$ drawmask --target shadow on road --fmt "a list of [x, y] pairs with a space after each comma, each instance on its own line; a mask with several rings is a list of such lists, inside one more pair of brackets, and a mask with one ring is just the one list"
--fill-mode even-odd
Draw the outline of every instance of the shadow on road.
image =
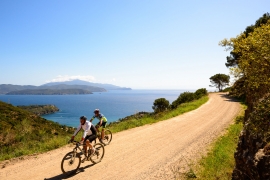
[[44, 180], [57, 180], [68, 179], [74, 176], [75, 176], [80, 173], [84, 172], [86, 168], [89, 168], [93, 166], [94, 165], [96, 164], [91, 164], [89, 165], [88, 165], [84, 167], [80, 167], [77, 172], [69, 175], [62, 174], [52, 177], [48, 178], [44, 178]]
[[226, 99], [223, 101], [237, 102], [241, 102], [235, 98], [231, 97], [227, 94], [218, 94], [222, 97]]

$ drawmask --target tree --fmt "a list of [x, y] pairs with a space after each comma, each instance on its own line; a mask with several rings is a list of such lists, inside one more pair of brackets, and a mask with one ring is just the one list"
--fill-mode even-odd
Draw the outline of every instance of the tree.
[[231, 82], [232, 85], [241, 78], [243, 77], [243, 71], [238, 67], [233, 67], [229, 68], [230, 73], [229, 73], [233, 78], [233, 82]]
[[169, 101], [164, 98], [158, 98], [160, 99], [156, 99], [154, 102], [152, 107], [155, 113], [160, 112], [162, 112], [168, 109], [169, 105]]
[[215, 87], [219, 89], [219, 91], [222, 91], [223, 87], [225, 87], [229, 85], [230, 76], [229, 75], [221, 74], [217, 74], [211, 77], [210, 78], [210, 82], [213, 84], [209, 86], [211, 87]]
[[[247, 112], [252, 112], [253, 106], [259, 99], [263, 97], [265, 93], [269, 92], [270, 86], [270, 55], [269, 57], [270, 51], [270, 19], [268, 23], [264, 24], [257, 28], [255, 28], [253, 32], [249, 34], [248, 38], [241, 38], [245, 36], [244, 32], [235, 38], [232, 38], [223, 45], [232, 47], [234, 52], [242, 54], [238, 61], [238, 67], [241, 71], [242, 76], [241, 80], [245, 79], [244, 80], [242, 88], [238, 91], [244, 91], [246, 98], [246, 103], [248, 104], [248, 108]], [[247, 113], [245, 119], [247, 119]]]
[[197, 89], [194, 94], [195, 94], [196, 98], [197, 99], [201, 98], [203, 96], [207, 95], [207, 91], [206, 88], [200, 88], [202, 89]]
[[239, 142], [235, 156], [236, 164], [233, 172], [232, 179], [250, 179], [247, 177], [252, 177], [252, 179], [269, 179], [270, 168], [267, 164], [270, 160], [270, 156], [262, 156], [257, 160], [255, 158], [260, 149], [270, 149], [269, 136], [270, 125], [269, 123], [270, 113], [269, 109], [270, 105], [270, 40], [270, 20], [269, 21], [253, 29], [252, 33], [248, 33], [247, 37], [246, 31], [235, 38], [231, 38], [230, 40], [223, 40], [222, 42], [224, 47], [229, 47], [235, 54], [241, 54], [237, 61], [237, 66], [240, 70], [240, 78], [235, 83], [232, 88], [233, 92], [238, 95], [245, 97], [245, 101], [247, 105], [247, 109], [245, 110], [245, 114], [243, 132], [239, 138]]
[[[241, 38], [245, 39], [246, 38], [253, 33], [255, 29], [260, 27], [268, 22], [269, 19], [270, 21], [270, 14], [268, 13], [264, 13], [263, 16], [258, 19], [255, 23], [255, 25], [251, 25], [246, 27], [245, 31], [243, 33]], [[241, 52], [237, 52], [232, 49], [234, 49], [233, 46], [235, 45], [231, 44], [232, 50], [230, 53], [230, 54], [231, 55], [226, 57], [227, 61], [225, 64], [227, 68], [232, 67], [237, 67], [239, 62], [238, 62], [242, 55]], [[224, 42], [226, 41], [229, 42], [226, 39], [220, 42], [221, 47], [222, 46], [224, 46]]]

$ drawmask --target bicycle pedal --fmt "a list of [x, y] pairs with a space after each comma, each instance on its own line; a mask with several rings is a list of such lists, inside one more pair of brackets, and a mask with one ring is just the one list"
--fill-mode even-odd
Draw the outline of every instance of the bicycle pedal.
[[81, 162], [82, 163], [84, 163], [86, 159], [85, 157]]

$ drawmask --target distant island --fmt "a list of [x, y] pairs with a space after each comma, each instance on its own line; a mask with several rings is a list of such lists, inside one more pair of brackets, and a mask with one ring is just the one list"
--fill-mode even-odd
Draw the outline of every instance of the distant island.
[[22, 105], [24, 106], [16, 106], [18, 107], [25, 110], [37, 115], [41, 116], [42, 115], [55, 113], [55, 112], [59, 111], [59, 107], [58, 109], [55, 105], [32, 105], [26, 106]]
[[74, 81], [56, 82], [48, 83], [40, 86], [24, 85], [1, 84], [0, 85], [0, 94], [13, 95], [62, 95], [81, 94], [91, 94], [94, 92], [105, 92], [109, 90], [131, 90], [131, 88], [121, 87], [109, 84], [92, 83], [90, 82], [79, 80], [72, 80]]
[[27, 90], [13, 91], [5, 94], [7, 95], [69, 95], [74, 94], [72, 95], [81, 94], [92, 94], [92, 92], [87, 90], [79, 89], [25, 89]]
[[107, 84], [96, 83], [85, 81], [81, 81], [83, 80], [76, 79], [76, 80], [61, 82], [53, 82], [42, 85], [43, 86], [53, 86], [62, 84], [69, 85], [79, 85], [95, 87], [102, 88], [106, 90], [106, 91], [111, 90], [131, 90], [131, 88], [116, 86], [117, 85]]

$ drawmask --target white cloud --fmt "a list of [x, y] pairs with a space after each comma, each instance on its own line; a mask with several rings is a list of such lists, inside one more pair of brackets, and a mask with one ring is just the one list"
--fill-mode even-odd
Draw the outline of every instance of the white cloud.
[[94, 82], [95, 81], [95, 77], [91, 76], [87, 76], [77, 75], [73, 76], [65, 75], [58, 75], [57, 77], [51, 80], [47, 81], [47, 83], [52, 82], [59, 82], [70, 81], [78, 79], [81, 80], [90, 82]]

